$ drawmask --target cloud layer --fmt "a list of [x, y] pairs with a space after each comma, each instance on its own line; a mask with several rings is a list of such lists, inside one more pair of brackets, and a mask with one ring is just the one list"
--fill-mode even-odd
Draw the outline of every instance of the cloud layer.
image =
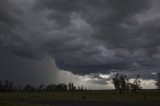
[[2, 0], [0, 2], [0, 49], [8, 51], [14, 54], [14, 55], [37, 61], [48, 57], [52, 58], [59, 69], [71, 71], [72, 73], [86, 75], [93, 73], [100, 73], [107, 74], [113, 71], [124, 72], [130, 74], [140, 73], [145, 78], [151, 78], [151, 72], [158, 72], [160, 67], [160, 56], [159, 54], [160, 50], [159, 35], [160, 31], [159, 27], [160, 20], [158, 0], [141, 0], [139, 1], [131, 0], [59, 0]]

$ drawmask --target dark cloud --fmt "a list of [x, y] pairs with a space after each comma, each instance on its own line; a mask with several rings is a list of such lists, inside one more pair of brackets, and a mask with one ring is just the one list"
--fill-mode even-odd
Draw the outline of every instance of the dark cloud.
[[[55, 66], [54, 62], [53, 62], [48, 58], [49, 59], [44, 59], [40, 61], [34, 61], [30, 59], [22, 58], [18, 56], [16, 56], [12, 53], [8, 51], [1, 49], [0, 50], [0, 79], [1, 81], [8, 80], [12, 81], [16, 84], [18, 85], [19, 84], [23, 85], [27, 84], [31, 84], [37, 86], [40, 84], [45, 83], [43, 84], [55, 83], [57, 78], [56, 79], [57, 74], [56, 70], [57, 70]], [[53, 70], [55, 71], [50, 71]]]
[[12, 6], [8, 0], [1, 0], [0, 3], [0, 20], [1, 24], [6, 23], [10, 25], [12, 25], [15, 21], [15, 20], [12, 16], [11, 18], [12, 14], [12, 11], [15, 11], [11, 9], [15, 8], [13, 6], [13, 4]]
[[77, 74], [104, 73], [108, 73], [113, 70], [129, 72], [143, 72], [150, 69], [150, 72], [155, 72], [159, 67], [158, 63], [160, 62], [159, 55], [159, 22], [158, 9], [156, 5], [157, 0], [142, 0], [138, 1], [132, 0], [66, 0], [27, 0], [29, 1], [21, 0], [0, 0], [0, 47], [4, 50], [8, 50], [15, 55], [28, 59], [39, 61], [47, 57], [53, 58], [58, 68], [63, 70], [67, 70]]
[[137, 23], [136, 19], [136, 15], [140, 14], [150, 9], [151, 7], [151, 2], [150, 0], [144, 1], [146, 0], [142, 0], [138, 2], [137, 2], [133, 0], [121, 0], [123, 1], [117, 0], [119, 1], [108, 0], [108, 1], [110, 8], [111, 11], [109, 15], [99, 22], [96, 23], [100, 26], [99, 27], [101, 34], [99, 34], [95, 37], [103, 41], [109, 46], [117, 48], [134, 49], [138, 47], [136, 46], [140, 46], [134, 43], [136, 42], [137, 44], [137, 38], [138, 40], [141, 35], [139, 35], [137, 37], [137, 33], [138, 33], [136, 29], [139, 23]]

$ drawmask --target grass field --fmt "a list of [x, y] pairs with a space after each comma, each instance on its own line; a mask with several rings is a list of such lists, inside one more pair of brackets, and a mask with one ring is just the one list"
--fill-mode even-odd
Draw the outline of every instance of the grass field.
[[[49, 106], [51, 105], [38, 104], [15, 104], [11, 103], [13, 104], [7, 103], [0, 103], [0, 106]], [[53, 106], [53, 105], [52, 104], [52, 106]]]
[[160, 102], [160, 90], [140, 90], [139, 92], [138, 90], [136, 94], [135, 94], [131, 92], [124, 92], [121, 94], [118, 93], [114, 91], [88, 91], [70, 92], [0, 92], [0, 98], [4, 98], [19, 99], [37, 99], [54, 100], [70, 100], [87, 101], [106, 101], [110, 102], [115, 101], [139, 102], [139, 101], [150, 102]]

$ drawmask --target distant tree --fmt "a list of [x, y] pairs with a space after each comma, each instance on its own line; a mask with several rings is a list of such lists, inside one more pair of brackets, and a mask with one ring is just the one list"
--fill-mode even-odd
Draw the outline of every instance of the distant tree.
[[160, 73], [157, 74], [157, 78], [156, 85], [159, 90], [160, 88]]
[[17, 86], [13, 86], [12, 91], [20, 91]]
[[122, 90], [126, 90], [127, 88], [127, 76], [125, 75], [120, 75], [120, 79], [119, 77], [120, 81], [120, 87]]
[[77, 90], [80, 91], [81, 89], [80, 85], [79, 87], [78, 85]]
[[8, 87], [8, 91], [13, 91], [14, 89], [14, 87], [13, 82], [9, 82]]
[[8, 91], [9, 87], [9, 80], [5, 80], [4, 85], [4, 90], [7, 91]]
[[131, 84], [128, 77], [126, 79], [126, 88], [127, 92], [130, 90], [131, 86]]
[[85, 90], [84, 86], [82, 85], [80, 88], [81, 91]]
[[78, 86], [77, 89], [79, 91], [83, 91], [88, 90], [82, 85], [80, 86]]
[[136, 93], [137, 90], [141, 89], [141, 84], [140, 75], [136, 75], [133, 82], [130, 82], [129, 78], [127, 77], [129, 76], [124, 75], [120, 75], [118, 72], [112, 80], [113, 83], [116, 90], [117, 92], [118, 90], [121, 95], [122, 91], [129, 91], [130, 89]]
[[1, 80], [0, 82], [0, 91], [4, 90], [3, 89], [3, 85]]
[[13, 82], [8, 81], [10, 80], [5, 80], [2, 84], [2, 81], [0, 81], [0, 91], [8, 91], [6, 92], [10, 91], [14, 91], [14, 87]]
[[20, 84], [17, 89], [18, 91], [22, 91], [22, 88]]
[[127, 84], [128, 86], [127, 81], [127, 76], [125, 75], [120, 75], [118, 72], [112, 80], [113, 83], [116, 91], [119, 91], [120, 95], [122, 92], [122, 90], [127, 90], [128, 88]]
[[69, 91], [73, 91], [77, 90], [76, 85], [75, 87], [73, 83], [69, 83], [68, 85], [68, 89]]
[[113, 83], [116, 91], [120, 91], [121, 94], [120, 87], [120, 82], [119, 78], [119, 74], [118, 72], [112, 80]]
[[[29, 85], [31, 84], [26, 85], [23, 87], [20, 86], [22, 85], [16, 86], [15, 87], [14, 83], [9, 81], [10, 80], [5, 80], [4, 82], [0, 81], [0, 91], [8, 91], [6, 92], [15, 91], [23, 91], [27, 92], [40, 91], [68, 91], [66, 90], [71, 91], [77, 91], [77, 90], [76, 86], [72, 83], [70, 83], [67, 85], [63, 83], [57, 84], [58, 85], [54, 84], [51, 84], [45, 87], [43, 84], [39, 85], [37, 88], [33, 86]], [[78, 89], [79, 90], [84, 90], [84, 87], [83, 86], [79, 86]]]
[[32, 91], [36, 91], [36, 88], [32, 86], [30, 84], [26, 85], [23, 89], [23, 91], [31, 92]]
[[45, 91], [55, 91], [56, 84], [55, 86], [55, 84], [51, 84], [47, 86], [46, 85]]
[[62, 85], [63, 91], [67, 91], [67, 85], [63, 83]]
[[63, 82], [63, 84], [60, 84], [56, 85], [55, 90], [58, 91], [67, 91], [67, 84], [66, 86]]
[[140, 75], [137, 74], [134, 79], [133, 83], [130, 84], [130, 90], [131, 88], [133, 92], [134, 91], [136, 94], [136, 91], [141, 89], [141, 84]]
[[44, 87], [44, 84], [41, 84], [40, 86], [39, 84], [38, 91], [42, 91]]

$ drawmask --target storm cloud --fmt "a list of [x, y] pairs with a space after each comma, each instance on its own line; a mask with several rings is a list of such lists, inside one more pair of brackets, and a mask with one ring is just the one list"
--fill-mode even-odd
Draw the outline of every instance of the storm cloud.
[[[137, 1], [133, 0], [0, 0], [0, 50], [6, 51], [16, 56], [33, 61], [40, 61], [48, 57], [53, 59], [57, 68], [61, 70], [66, 70], [79, 75], [88, 75], [96, 73], [108, 74], [114, 71], [131, 74], [142, 73], [143, 78], [152, 78], [151, 72], [159, 72], [160, 64], [160, 42], [159, 44], [160, 36], [160, 20], [158, 0], [141, 0]], [[94, 82], [98, 84], [98, 81]]]

